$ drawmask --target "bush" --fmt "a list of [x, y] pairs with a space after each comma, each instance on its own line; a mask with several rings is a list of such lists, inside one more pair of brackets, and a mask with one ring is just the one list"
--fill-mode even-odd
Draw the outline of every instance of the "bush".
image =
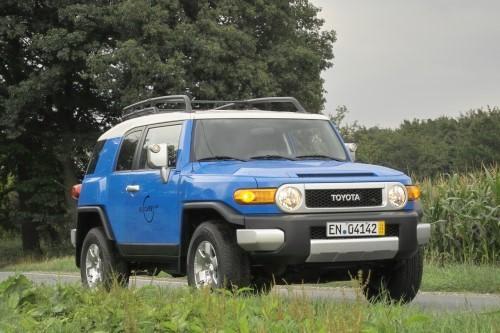
[[423, 194], [424, 218], [433, 225], [431, 240], [428, 246], [431, 257], [441, 260], [474, 263], [483, 263], [498, 264], [500, 252], [500, 180], [499, 167], [497, 166], [466, 174], [461, 174], [442, 175], [432, 180], [427, 179], [421, 183]]

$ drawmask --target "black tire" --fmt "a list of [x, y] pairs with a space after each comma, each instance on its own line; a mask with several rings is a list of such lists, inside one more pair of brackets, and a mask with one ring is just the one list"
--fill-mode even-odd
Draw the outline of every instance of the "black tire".
[[[101, 285], [108, 290], [114, 285], [126, 287], [129, 281], [130, 271], [126, 262], [119, 256], [112, 243], [106, 238], [104, 231], [101, 227], [97, 227], [90, 230], [87, 234], [83, 242], [80, 257], [80, 269], [82, 282], [84, 287], [91, 288]], [[97, 246], [99, 250], [99, 257], [102, 263], [102, 280], [95, 285], [91, 283], [87, 280], [86, 261], [89, 247], [94, 245]]]
[[395, 302], [408, 303], [412, 301], [417, 294], [421, 285], [423, 270], [423, 260], [424, 256], [423, 249], [419, 247], [419, 250], [410, 258], [396, 262], [394, 266], [381, 270], [372, 270], [368, 273], [364, 275], [365, 282], [364, 291], [365, 295], [370, 302]]
[[217, 257], [217, 263], [218, 281], [211, 286], [214, 288], [227, 288], [233, 290], [250, 286], [250, 268], [248, 256], [236, 243], [236, 236], [235, 229], [231, 228], [225, 221], [207, 221], [198, 226], [191, 239], [188, 251], [187, 264], [187, 273], [189, 286], [196, 288], [194, 268], [195, 256], [198, 247], [202, 242], [207, 241], [212, 245]]

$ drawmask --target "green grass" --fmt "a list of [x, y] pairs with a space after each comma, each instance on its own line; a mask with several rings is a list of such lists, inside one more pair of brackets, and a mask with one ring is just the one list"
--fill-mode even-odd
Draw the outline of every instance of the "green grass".
[[496, 332], [500, 324], [500, 311], [492, 311], [476, 314], [467, 312], [443, 313], [424, 311], [418, 308], [396, 305], [370, 305], [360, 296], [355, 302], [334, 302], [326, 300], [311, 300], [305, 297], [283, 297], [273, 293], [263, 296], [234, 295], [227, 292], [211, 293], [207, 290], [195, 291], [187, 288], [177, 289], [168, 289], [151, 286], [138, 289], [114, 289], [109, 292], [87, 290], [75, 285], [57, 286], [35, 286], [22, 275], [0, 283], [0, 332], [7, 332], [176, 332], [432, 332]]
[[4, 271], [25, 272], [30, 272], [34, 271], [43, 272], [78, 272], [78, 269], [75, 264], [75, 260], [73, 256], [65, 256], [65, 257], [38, 259], [27, 258], [20, 260], [16, 263], [7, 265], [1, 268], [0, 270]]
[[[458, 264], [450, 264], [442, 265], [432, 262], [427, 262], [424, 266], [424, 275], [421, 290], [426, 291], [470, 292], [483, 293], [500, 293], [500, 266], [496, 265], [480, 265]], [[19, 272], [19, 273], [36, 271], [41, 272], [79, 273], [74, 262], [74, 257], [67, 256], [65, 257], [45, 259], [41, 261], [23, 260], [16, 264], [5, 266], [0, 270]], [[319, 284], [320, 287], [350, 287], [354, 285], [351, 281], [342, 281], [323, 284]], [[162, 276], [168, 276], [163, 273]]]
[[[22, 242], [19, 234], [12, 232], [0, 234], [0, 270], [6, 270], [6, 268], [19, 267], [23, 266], [30, 270], [34, 270], [32, 267], [39, 265], [41, 270], [50, 270], [52, 264], [56, 265], [55, 269], [58, 271], [62, 269], [60, 261], [62, 261], [61, 257], [67, 256], [63, 259], [69, 263], [69, 254], [74, 254], [74, 248], [58, 247], [43, 241], [41, 243], [43, 254], [32, 254], [28, 255], [22, 252]], [[44, 269], [44, 263], [47, 263], [47, 269]], [[70, 265], [68, 264], [66, 269], [71, 270]]]
[[0, 237], [0, 268], [4, 267], [4, 266], [21, 259], [23, 256], [21, 249], [21, 239], [15, 235], [11, 235], [7, 236], [3, 235], [3, 237]]
[[[449, 264], [441, 266], [434, 263], [429, 262], [424, 264], [424, 271], [422, 284], [420, 290], [425, 291], [452, 292], [496, 293], [500, 293], [500, 266], [496, 265]], [[325, 287], [352, 287], [360, 284], [356, 281], [340, 281], [323, 284], [319, 284], [316, 286]]]
[[500, 266], [488, 265], [446, 264], [448, 265], [440, 266], [433, 264], [428, 264], [424, 266], [424, 275], [421, 290], [428, 291], [470, 292], [485, 293], [500, 293]]

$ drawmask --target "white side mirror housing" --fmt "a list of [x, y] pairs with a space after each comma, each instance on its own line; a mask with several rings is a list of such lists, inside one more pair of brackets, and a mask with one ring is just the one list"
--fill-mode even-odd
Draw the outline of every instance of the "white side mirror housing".
[[356, 157], [357, 144], [355, 143], [345, 143], [345, 147], [346, 147], [351, 157], [352, 161], [354, 161], [356, 160], [355, 156]]
[[147, 147], [147, 162], [149, 166], [156, 169], [160, 168], [160, 174], [163, 182], [167, 183], [169, 178], [170, 172], [172, 168], [175, 168], [176, 164], [176, 150], [174, 145], [171, 145], [164, 143], [160, 144], [152, 144]]
[[153, 168], [159, 168], [166, 167], [168, 163], [168, 159], [167, 144], [152, 144], [147, 147], [147, 161], [149, 166]]

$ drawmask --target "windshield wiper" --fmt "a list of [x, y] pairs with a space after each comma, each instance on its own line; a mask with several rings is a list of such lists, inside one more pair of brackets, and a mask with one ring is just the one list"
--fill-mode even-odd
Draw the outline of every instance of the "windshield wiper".
[[212, 156], [203, 158], [196, 160], [199, 162], [206, 161], [225, 160], [232, 160], [246, 162], [246, 160], [229, 156], [215, 155], [217, 156]]
[[267, 155], [262, 155], [250, 157], [251, 160], [268, 160], [279, 159], [292, 160], [296, 160], [293, 158], [280, 155], [275, 155], [269, 154]]
[[317, 154], [314, 154], [310, 155], [304, 155], [296, 156], [297, 159], [324, 159], [340, 161], [340, 160], [333, 157], [327, 155]]

